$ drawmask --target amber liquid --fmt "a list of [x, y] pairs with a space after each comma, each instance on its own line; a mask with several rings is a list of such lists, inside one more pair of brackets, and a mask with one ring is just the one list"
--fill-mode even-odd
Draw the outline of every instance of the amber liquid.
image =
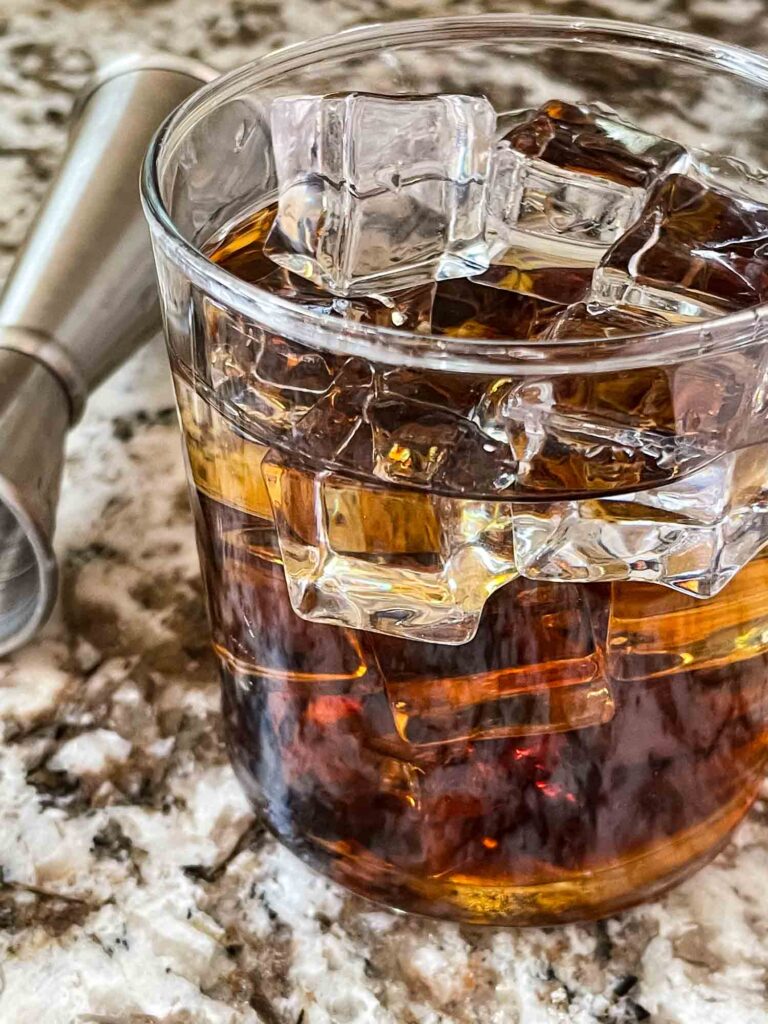
[[[198, 396], [177, 366], [177, 386], [186, 435], [198, 536], [216, 651], [221, 663], [225, 723], [234, 764], [251, 798], [280, 839], [311, 863], [356, 891], [395, 907], [481, 923], [547, 923], [598, 917], [651, 896], [688, 874], [717, 851], [757, 794], [768, 751], [768, 558], [755, 559], [717, 596], [704, 602], [648, 583], [560, 584], [515, 579], [489, 598], [475, 639], [458, 646], [419, 642], [304, 620], [291, 607], [263, 469], [266, 449]], [[213, 257], [246, 278], [264, 263], [252, 229], [223, 245]], [[414, 503], [407, 528], [391, 541], [417, 559], [431, 547], [420, 494], [404, 491], [397, 500]], [[360, 525], [341, 512], [335, 530], [359, 551]], [[294, 467], [299, 482], [310, 469]]]

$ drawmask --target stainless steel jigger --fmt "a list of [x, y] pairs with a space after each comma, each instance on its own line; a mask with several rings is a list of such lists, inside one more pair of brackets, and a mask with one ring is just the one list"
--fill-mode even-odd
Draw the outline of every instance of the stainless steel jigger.
[[52, 544], [66, 432], [81, 416], [87, 395], [160, 327], [155, 278], [148, 234], [140, 207], [138, 183], [141, 160], [158, 125], [178, 104], [217, 73], [194, 60], [161, 56], [116, 62], [99, 72], [77, 100], [67, 154], [0, 297], [0, 656], [21, 645], [46, 621], [55, 602], [58, 575]]

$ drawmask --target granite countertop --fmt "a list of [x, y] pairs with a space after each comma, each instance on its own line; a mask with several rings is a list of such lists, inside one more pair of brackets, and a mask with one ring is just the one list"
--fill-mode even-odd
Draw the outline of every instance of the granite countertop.
[[[94, 397], [84, 420], [71, 437], [57, 539], [63, 567], [62, 597], [45, 636], [0, 666], [0, 1024], [574, 1024], [768, 1024], [768, 804], [760, 802], [717, 861], [661, 901], [594, 926], [522, 931], [473, 930], [387, 913], [344, 893], [284, 852], [254, 820], [230, 769], [218, 732], [218, 691], [210, 655], [176, 424], [162, 346], [152, 344]], [[38, 0], [0, 0], [0, 277], [7, 270], [61, 150], [71, 97], [95, 62], [136, 49], [163, 48], [201, 57], [223, 69], [289, 41], [362, 22], [441, 12], [542, 8], [542, 4], [467, 0]], [[551, 12], [619, 16], [696, 30], [768, 50], [766, 0], [549, 0]]]

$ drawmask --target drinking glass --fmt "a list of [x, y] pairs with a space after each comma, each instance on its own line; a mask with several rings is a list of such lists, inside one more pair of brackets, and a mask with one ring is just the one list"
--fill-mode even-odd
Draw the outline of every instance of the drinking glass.
[[766, 760], [768, 609], [767, 397], [765, 308], [759, 306], [707, 321], [600, 339], [473, 336], [469, 329], [439, 336], [333, 317], [250, 284], [210, 257], [242, 223], [256, 225], [277, 194], [269, 109], [279, 97], [341, 93], [485, 95], [499, 113], [537, 107], [550, 99], [600, 101], [658, 136], [765, 167], [768, 62], [755, 54], [697, 37], [621, 23], [526, 15], [488, 15], [367, 26], [268, 55], [202, 89], [165, 124], [148, 154], [143, 181], [215, 650], [222, 676], [224, 724], [234, 767], [271, 831], [303, 860], [357, 892], [392, 907], [476, 923], [541, 924], [599, 917], [656, 895], [702, 865], [722, 847], [758, 792]]

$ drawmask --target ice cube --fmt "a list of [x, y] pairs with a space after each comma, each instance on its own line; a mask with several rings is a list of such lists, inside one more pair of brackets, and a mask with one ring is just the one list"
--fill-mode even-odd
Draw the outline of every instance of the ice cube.
[[441, 465], [447, 460], [450, 450], [467, 427], [467, 421], [455, 412], [414, 399], [380, 398], [370, 402], [366, 413], [372, 425], [376, 456], [375, 471], [378, 476], [387, 481], [408, 481], [427, 484], [432, 482]]
[[279, 189], [278, 214], [267, 240], [266, 253], [275, 262], [340, 296], [380, 294], [443, 277], [463, 276], [487, 267], [484, 237], [484, 202], [496, 113], [485, 98], [454, 95], [407, 97], [353, 93], [339, 96], [307, 96], [274, 100], [272, 114], [272, 132]]
[[358, 472], [373, 472], [373, 444], [370, 428], [363, 413], [373, 385], [373, 372], [369, 364], [360, 359], [351, 358], [344, 365], [329, 388], [301, 418], [292, 425], [292, 440], [296, 450], [310, 458], [319, 459], [330, 466], [354, 469]]
[[205, 348], [199, 362], [207, 374], [219, 402], [229, 408], [233, 414], [258, 427], [265, 427], [279, 434], [289, 430], [292, 423], [303, 416], [328, 389], [345, 361], [342, 357], [320, 352], [275, 334], [258, 324], [232, 314], [206, 296], [202, 301], [201, 315], [205, 325], [199, 332], [199, 343]]
[[[596, 266], [603, 252], [627, 229], [642, 208], [645, 191], [656, 177], [687, 161], [687, 151], [674, 142], [650, 135], [595, 106], [550, 101], [509, 131], [497, 145], [489, 190], [488, 239], [493, 267], [486, 279], [500, 286], [515, 286], [515, 276], [499, 272], [499, 266], [522, 270], [537, 269], [544, 287], [552, 288], [553, 280], [540, 272], [554, 267], [587, 268]], [[564, 301], [574, 302], [583, 295], [572, 295]], [[550, 290], [541, 297], [554, 297]]]
[[466, 643], [476, 632], [487, 597], [517, 575], [509, 539], [511, 527], [510, 507], [500, 502], [467, 501], [401, 489], [389, 489], [321, 471], [317, 473], [288, 466], [274, 450], [263, 461], [263, 474], [269, 492], [292, 608], [305, 619], [386, 633], [404, 638], [452, 644]]
[[434, 486], [453, 494], [502, 494], [514, 484], [516, 465], [506, 442], [484, 435], [472, 421], [473, 411], [487, 384], [485, 376], [399, 369], [377, 375], [376, 392], [366, 405], [366, 419], [371, 427], [375, 459], [373, 472], [383, 480]]
[[321, 289], [311, 281], [275, 264], [264, 252], [264, 241], [274, 223], [277, 211], [276, 206], [271, 205], [252, 215], [238, 231], [234, 241], [215, 250], [212, 255], [216, 262], [223, 264], [229, 272], [271, 293], [317, 313], [340, 317], [356, 322], [423, 333], [430, 331], [432, 306], [436, 286], [432, 281], [417, 286], [398, 289], [386, 295], [343, 298]]
[[375, 458], [374, 472], [381, 480], [443, 487], [455, 493], [502, 493], [514, 484], [518, 468], [507, 444], [485, 435], [469, 418], [449, 409], [418, 400], [382, 396], [373, 398], [367, 405], [366, 416], [372, 427]]
[[605, 373], [575, 374], [546, 378], [498, 378], [487, 389], [474, 410], [473, 420], [486, 436], [507, 444], [516, 466], [515, 485], [520, 492], [583, 493], [600, 490], [626, 490], [657, 485], [677, 475], [698, 454], [687, 440], [674, 436], [674, 417], [665, 370], [652, 367], [627, 374]]
[[471, 417], [484, 434], [500, 442], [506, 441], [517, 464], [516, 488], [520, 494], [531, 491], [583, 495], [600, 490], [629, 492], [641, 487], [658, 487], [698, 468], [717, 456], [766, 439], [765, 390], [768, 356], [760, 341], [731, 352], [716, 351], [665, 366], [655, 366], [654, 335], [669, 326], [665, 319], [648, 310], [605, 307], [590, 303], [573, 305], [555, 316], [541, 337], [546, 340], [602, 341], [616, 335], [649, 333], [651, 337], [631, 342], [647, 355], [646, 365], [627, 366], [621, 371], [573, 373], [547, 377], [496, 378], [476, 401]]
[[378, 371], [376, 385], [378, 394], [393, 396], [404, 399], [414, 399], [462, 415], [469, 416], [477, 400], [483, 393], [487, 378], [483, 374], [453, 373], [441, 370], [400, 368]]
[[[765, 386], [768, 358], [764, 345], [759, 342], [737, 350], [707, 354], [666, 367], [625, 368], [620, 374], [589, 376], [600, 392], [600, 403], [627, 414], [626, 422], [636, 422], [643, 426], [660, 426], [675, 433], [681, 456], [686, 448], [690, 457], [698, 451], [702, 458], [709, 458], [765, 439]], [[657, 334], [669, 328], [669, 320], [654, 311], [634, 307], [612, 307], [591, 302], [575, 304], [556, 316], [542, 335], [546, 340], [610, 338], [619, 335]], [[573, 387], [573, 382], [559, 381], [560, 391]], [[579, 390], [587, 395], [586, 375]], [[652, 336], [643, 343], [653, 346]], [[649, 352], [649, 364], [654, 363], [653, 355]]]
[[533, 733], [539, 735], [601, 724], [611, 719], [614, 709], [610, 689], [603, 672], [602, 656], [592, 621], [588, 591], [518, 579], [489, 599], [478, 632], [470, 642], [458, 648], [434, 644], [410, 645], [395, 637], [371, 636], [370, 644], [387, 691], [397, 731], [405, 742], [419, 748], [472, 740], [515, 737]]
[[305, 415], [331, 386], [339, 367], [339, 358], [316, 351], [268, 332], [264, 332], [254, 352], [249, 353], [251, 362], [242, 359], [243, 378], [240, 385], [226, 394], [225, 400], [246, 418], [277, 433], [290, 430], [292, 424]]
[[516, 562], [521, 574], [529, 578], [563, 582], [593, 582], [601, 580], [631, 580], [657, 583], [700, 598], [715, 595], [768, 543], [768, 448], [763, 445], [728, 455], [681, 480], [661, 488], [630, 495], [593, 500], [556, 502], [515, 508], [514, 539]]
[[493, 263], [498, 260], [514, 265], [534, 250], [548, 266], [594, 266], [607, 247], [615, 241], [635, 218], [642, 206], [644, 195], [643, 191], [591, 174], [583, 174], [525, 156], [506, 142], [502, 142], [497, 149], [489, 192], [488, 235]]
[[[404, 368], [374, 371], [365, 360], [351, 358], [342, 368], [329, 388], [293, 427], [293, 441], [297, 451], [332, 466], [377, 474], [387, 480], [410, 480], [425, 483], [447, 453], [438, 443], [448, 430], [451, 441], [456, 441], [456, 432], [466, 428], [468, 416], [476, 399], [482, 392], [481, 378], [433, 371], [416, 371]], [[412, 444], [412, 450], [406, 451], [406, 443]]]
[[592, 297], [605, 304], [648, 310], [661, 315], [674, 324], [720, 316], [727, 312], [761, 303], [768, 297], [768, 205], [691, 175], [673, 174], [653, 188], [637, 221], [605, 254], [595, 275]]
[[756, 342], [730, 351], [716, 350], [682, 362], [669, 370], [674, 403], [676, 433], [694, 440], [698, 446], [715, 454], [731, 451], [768, 439], [766, 416], [766, 382], [768, 378], [768, 354], [759, 328], [755, 333]]
[[[345, 357], [318, 351], [230, 315], [206, 300], [205, 365], [218, 398], [246, 420], [280, 434], [290, 431], [316, 407], [321, 398], [335, 387], [343, 405], [354, 389]], [[321, 314], [378, 326], [397, 327], [417, 332], [429, 329], [435, 285], [429, 284], [399, 291], [385, 298], [359, 297], [345, 300], [332, 296], [279, 267], [267, 279], [270, 291]], [[301, 431], [313, 430], [310, 418]], [[370, 387], [371, 377], [369, 370], [365, 387]], [[343, 373], [345, 378], [337, 385], [337, 376]], [[362, 389], [363, 383], [358, 378], [355, 386]], [[322, 446], [325, 458], [328, 447], [327, 443]]]
[[553, 100], [546, 103], [528, 120], [515, 126], [505, 138], [513, 148], [528, 157], [540, 159], [553, 166], [610, 180], [628, 187], [646, 189], [660, 176], [687, 162], [687, 151], [677, 143], [651, 134], [621, 119], [618, 114], [601, 104], [569, 103]]

